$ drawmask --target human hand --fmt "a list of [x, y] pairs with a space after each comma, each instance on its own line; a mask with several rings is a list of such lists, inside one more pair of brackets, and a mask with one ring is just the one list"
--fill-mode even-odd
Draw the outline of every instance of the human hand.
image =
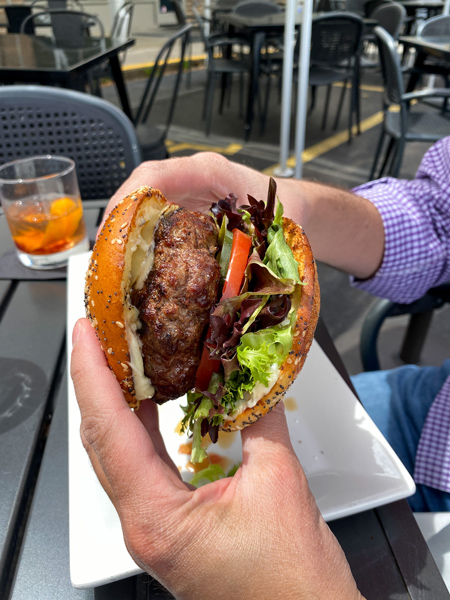
[[81, 438], [99, 479], [118, 512], [127, 548], [138, 565], [158, 580], [179, 599], [226, 600], [235, 598], [275, 600], [279, 598], [343, 600], [361, 600], [343, 552], [319, 512], [300, 464], [291, 446], [282, 403], [260, 421], [242, 431], [243, 461], [234, 477], [222, 479], [195, 490], [183, 483], [178, 471], [166, 452], [158, 427], [157, 406], [151, 401], [144, 402], [138, 412], [132, 412], [124, 399], [119, 385], [109, 369], [94, 330], [85, 318], [74, 327], [71, 372], [81, 413]]
[[[127, 180], [112, 197], [106, 211], [106, 215], [128, 194], [140, 187], [146, 185], [159, 189], [170, 202], [184, 206], [189, 209], [204, 212], [208, 211], [212, 203], [224, 198], [231, 192], [237, 196], [239, 204], [247, 204], [247, 193], [259, 200], [267, 198], [269, 180], [268, 176], [249, 168], [229, 160], [219, 154], [208, 152], [202, 152], [189, 157], [173, 158], [167, 160], [145, 162], [138, 166]], [[282, 191], [286, 188], [292, 188], [292, 181], [281, 179], [277, 181], [279, 197], [284, 198]]]

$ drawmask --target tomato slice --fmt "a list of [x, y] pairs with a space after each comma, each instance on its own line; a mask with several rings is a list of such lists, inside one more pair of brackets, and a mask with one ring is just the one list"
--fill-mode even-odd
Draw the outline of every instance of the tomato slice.
[[[221, 300], [233, 297], [238, 295], [240, 291], [244, 277], [252, 242], [251, 237], [237, 229], [233, 229], [233, 238], [228, 269], [222, 293]], [[207, 390], [212, 374], [219, 371], [221, 364], [220, 359], [214, 359], [210, 358], [208, 350], [204, 346], [199, 368], [198, 366], [196, 377], [196, 388], [199, 392]], [[206, 336], [210, 337], [210, 328]]]
[[248, 260], [248, 256], [251, 246], [252, 241], [250, 236], [237, 229], [233, 229], [233, 238], [228, 269], [224, 285], [221, 300], [239, 295], [242, 284]]

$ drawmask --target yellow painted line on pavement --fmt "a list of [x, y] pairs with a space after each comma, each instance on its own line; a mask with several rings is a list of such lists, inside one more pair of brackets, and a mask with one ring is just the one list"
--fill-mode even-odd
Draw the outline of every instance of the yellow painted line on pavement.
[[[379, 93], [384, 92], [384, 87], [380, 86], [361, 84], [358, 88], [362, 91], [381, 92]], [[344, 82], [334, 82], [336, 83], [332, 83], [333, 87], [342, 87], [344, 86]], [[348, 87], [349, 87], [349, 89], [352, 87], [351, 83]]]
[[[344, 130], [305, 149], [302, 154], [302, 163], [304, 164], [313, 160], [348, 141], [348, 130]], [[383, 122], [383, 111], [380, 111], [360, 122], [360, 131], [362, 133]], [[265, 174], [272, 175], [279, 165], [277, 164], [267, 168], [263, 171]], [[287, 166], [292, 168], [295, 167], [296, 161], [295, 156], [291, 156], [287, 161]], [[356, 125], [354, 125], [352, 131], [355, 136], [357, 133]]]
[[167, 141], [166, 143], [171, 153], [179, 152], [185, 150], [195, 150], [199, 152], [214, 152], [226, 155], [233, 155], [242, 150], [243, 146], [242, 144], [230, 144], [224, 147], [216, 146], [211, 146], [199, 144], [182, 143], [178, 143]]
[[[128, 71], [144, 69], [154, 67], [155, 61], [151, 62], [139, 63], [130, 65], [122, 66], [122, 71]], [[203, 60], [206, 58], [206, 54], [202, 54], [195, 56], [191, 57], [191, 62], [194, 62]], [[167, 60], [168, 64], [175, 64], [179, 63], [180, 59], [178, 58], [174, 58]], [[185, 58], [185, 62], [187, 62], [188, 58]]]

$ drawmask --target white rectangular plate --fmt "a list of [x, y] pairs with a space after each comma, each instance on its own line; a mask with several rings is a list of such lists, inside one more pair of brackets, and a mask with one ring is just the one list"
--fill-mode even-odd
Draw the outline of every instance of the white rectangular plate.
[[[287, 393], [285, 404], [292, 443], [305, 471], [322, 515], [328, 521], [379, 506], [411, 495], [416, 490], [413, 481], [400, 461], [320, 347], [315, 341], [302, 371]], [[114, 508], [96, 478], [79, 437], [80, 416], [71, 382], [69, 382], [69, 490], [71, 579], [75, 588], [94, 587], [141, 572], [125, 549], [119, 520]], [[189, 480], [192, 475], [189, 470], [188, 455], [178, 453], [188, 440], [176, 431], [183, 415], [178, 402], [172, 401], [160, 407], [161, 429], [170, 455], [181, 470], [184, 479]], [[68, 276], [68, 327], [69, 353], [71, 331], [76, 320], [84, 314], [84, 280], [88, 259], [88, 254], [71, 257]], [[226, 471], [242, 459], [239, 433], [221, 434], [218, 443], [210, 448], [210, 454], [221, 463]]]

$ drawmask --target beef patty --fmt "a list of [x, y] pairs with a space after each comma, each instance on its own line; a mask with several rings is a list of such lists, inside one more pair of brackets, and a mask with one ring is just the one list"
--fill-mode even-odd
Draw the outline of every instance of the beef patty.
[[143, 344], [144, 370], [155, 388], [153, 399], [160, 404], [179, 397], [194, 387], [196, 372], [201, 357], [203, 339], [209, 320], [209, 313], [217, 298], [220, 269], [215, 257], [218, 250], [216, 225], [211, 217], [179, 208], [160, 219], [154, 235], [155, 247], [154, 264], [141, 291], [132, 291], [131, 302], [138, 308], [142, 325], [139, 334]]

